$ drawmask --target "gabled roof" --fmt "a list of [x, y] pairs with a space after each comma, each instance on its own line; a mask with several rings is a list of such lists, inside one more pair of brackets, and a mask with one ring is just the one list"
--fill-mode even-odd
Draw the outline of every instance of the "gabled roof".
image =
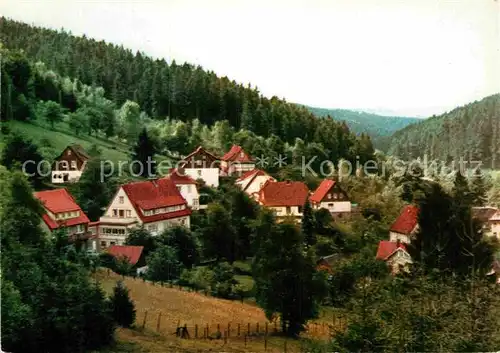
[[220, 159], [227, 162], [251, 163], [254, 160], [245, 152], [241, 146], [237, 145], [233, 145], [229, 151]]
[[149, 216], [145, 216], [142, 211], [172, 206], [183, 205], [187, 205], [187, 203], [180, 193], [172, 180], [165, 178], [125, 184], [121, 186], [141, 219], [145, 223], [180, 217], [192, 214], [188, 208], [174, 212], [162, 213]]
[[276, 182], [270, 180], [264, 184], [259, 193], [259, 199], [260, 203], [266, 206], [303, 206], [305, 203], [309, 193], [308, 188], [305, 183], [297, 181], [290, 181]]
[[417, 206], [411, 205], [406, 205], [403, 209], [399, 216], [396, 220], [391, 226], [390, 231], [402, 234], [408, 235], [414, 230], [418, 223], [418, 218], [419, 210]]
[[126, 246], [114, 245], [108, 248], [108, 253], [117, 258], [124, 258], [128, 260], [131, 265], [136, 265], [141, 257], [144, 246]]
[[195, 150], [186, 156], [183, 160], [186, 160], [193, 156], [197, 154], [202, 153], [206, 154], [212, 157], [213, 158], [218, 160], [219, 158], [213, 154], [209, 152], [201, 146], [198, 146]]
[[264, 171], [259, 169], [254, 169], [244, 173], [243, 175], [236, 180], [236, 183], [239, 183], [246, 182], [246, 186], [243, 189], [243, 191], [247, 190], [248, 188], [252, 183], [258, 176], [267, 176], [271, 179], [268, 179], [274, 181], [276, 180]]
[[393, 242], [385, 240], [383, 240], [379, 242], [378, 248], [376, 256], [376, 259], [384, 260], [384, 261], [391, 257], [394, 253], [400, 249], [404, 250], [406, 253], [406, 248], [404, 244], [403, 243]]
[[185, 173], [182, 169], [178, 169], [176, 168], [171, 170], [170, 174], [165, 177], [173, 181], [175, 185], [182, 185], [195, 184], [196, 186], [196, 181], [186, 174]]
[[335, 186], [336, 182], [337, 181], [326, 179], [324, 179], [320, 184], [318, 187], [311, 196], [310, 198], [311, 202], [318, 203], [322, 201], [331, 188]]
[[487, 207], [472, 207], [472, 217], [482, 223], [486, 223], [487, 222], [495, 216], [499, 210], [497, 208], [489, 206], [485, 206]]
[[83, 162], [91, 158], [90, 157], [89, 155], [81, 145], [77, 144], [70, 144], [62, 151], [56, 159], [57, 160], [62, 156], [67, 149], [70, 149], [75, 155], [75, 156]]
[[49, 211], [53, 213], [67, 212], [76, 211], [81, 209], [74, 199], [69, 193], [66, 188], [61, 188], [57, 189], [35, 192], [34, 196], [41, 201], [44, 207]]
[[80, 224], [85, 224], [90, 222], [87, 216], [69, 193], [66, 188], [61, 188], [59, 189], [42, 191], [33, 193], [35, 197], [40, 200], [46, 210], [54, 214], [66, 212], [80, 211], [80, 216], [63, 220], [54, 220], [46, 213], [41, 216], [46, 225], [52, 230], [62, 227], [72, 226]]

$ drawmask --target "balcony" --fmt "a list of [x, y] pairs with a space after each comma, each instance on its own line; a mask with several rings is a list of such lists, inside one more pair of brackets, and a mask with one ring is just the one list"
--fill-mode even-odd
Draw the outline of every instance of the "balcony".
[[128, 225], [133, 223], [138, 222], [138, 221], [137, 217], [117, 217], [104, 216], [100, 217], [99, 222], [105, 223], [109, 223], [119, 225]]

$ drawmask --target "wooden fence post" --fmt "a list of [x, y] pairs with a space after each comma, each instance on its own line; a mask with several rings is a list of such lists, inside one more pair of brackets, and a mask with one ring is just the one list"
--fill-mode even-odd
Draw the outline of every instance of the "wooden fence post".
[[247, 338], [248, 334], [245, 334], [244, 337], [244, 342], [246, 348], [247, 345]]
[[142, 328], [144, 329], [146, 324], [147, 316], [148, 312], [146, 309], [144, 317], [143, 322]]
[[256, 331], [258, 335], [259, 332], [259, 323], [257, 323], [256, 326]]
[[237, 330], [237, 335], [239, 338], [240, 334], [240, 323], [238, 323]]
[[274, 323], [274, 332], [277, 333], [277, 320], [275, 320]]
[[264, 350], [267, 351], [267, 334], [264, 338]]
[[267, 337], [268, 331], [268, 322], [266, 322], [265, 325], [265, 333]]
[[157, 332], [161, 331], [160, 330], [161, 318], [161, 313], [160, 311], [158, 315], [157, 326]]
[[230, 326], [231, 328], [230, 321], [227, 326], [227, 335], [229, 338], [230, 334]]
[[209, 325], [207, 322], [206, 326], [207, 334], [207, 339], [209, 336]]
[[217, 332], [220, 333], [221, 332], [220, 329], [220, 324], [217, 324]]
[[247, 326], [247, 334], [250, 334], [250, 323], [248, 323]]
[[227, 334], [228, 336], [227, 331], [224, 331], [223, 340], [224, 338], [224, 344], [228, 343], [227, 342]]
[[198, 338], [198, 326], [199, 325], [195, 324], [195, 338]]

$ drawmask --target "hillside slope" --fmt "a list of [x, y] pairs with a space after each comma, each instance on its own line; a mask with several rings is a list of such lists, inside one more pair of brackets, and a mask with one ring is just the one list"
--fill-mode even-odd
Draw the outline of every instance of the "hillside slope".
[[389, 153], [405, 159], [427, 156], [427, 158], [450, 162], [454, 160], [459, 161], [461, 157], [465, 160], [481, 161], [484, 167], [496, 169], [500, 167], [500, 94], [496, 94], [458, 108], [439, 116], [434, 116], [419, 123], [410, 125], [394, 134], [391, 139]]
[[417, 118], [394, 116], [384, 116], [366, 112], [343, 109], [329, 109], [313, 107], [306, 107], [317, 116], [325, 117], [329, 116], [335, 120], [342, 121], [346, 121], [347, 125], [356, 134], [365, 133], [371, 137], [375, 147], [384, 150], [388, 147], [387, 143], [388, 139], [386, 137], [390, 136], [395, 132], [411, 124], [419, 122], [421, 120]]

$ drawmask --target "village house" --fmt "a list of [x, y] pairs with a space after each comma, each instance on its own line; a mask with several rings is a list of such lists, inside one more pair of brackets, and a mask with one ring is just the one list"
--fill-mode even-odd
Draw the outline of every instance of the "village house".
[[188, 206], [193, 210], [198, 210], [200, 207], [199, 199], [200, 199], [196, 181], [186, 174], [184, 170], [180, 169], [173, 169], [169, 175], [164, 177], [172, 181], [180, 192], [182, 196], [187, 202]]
[[251, 156], [244, 151], [242, 147], [237, 145], [233, 145], [229, 151], [221, 158], [221, 162], [220, 166], [221, 174], [225, 176], [240, 175], [248, 171], [255, 169], [255, 162]]
[[42, 216], [44, 229], [50, 233], [56, 230], [63, 229], [67, 232], [70, 241], [80, 241], [84, 248], [88, 250], [96, 250], [96, 245], [91, 233], [88, 230], [89, 220], [87, 216], [82, 210], [68, 191], [64, 188], [59, 189], [35, 192], [34, 195], [42, 204], [45, 212]]
[[317, 209], [322, 208], [327, 209], [335, 218], [340, 218], [351, 213], [351, 203], [347, 194], [335, 180], [324, 179], [311, 196], [310, 199], [313, 208]]
[[407, 271], [409, 270], [409, 266], [412, 262], [411, 256], [409, 254], [406, 249], [405, 244], [399, 241], [391, 241], [383, 240], [379, 242], [376, 258], [380, 260], [385, 261], [391, 269], [391, 273], [395, 274], [402, 270]]
[[289, 181], [275, 182], [270, 180], [264, 184], [259, 192], [258, 203], [273, 210], [278, 220], [282, 219], [285, 217], [293, 217], [300, 222], [303, 214], [303, 207], [309, 194], [309, 190], [305, 183], [297, 181]]
[[472, 207], [472, 217], [479, 222], [482, 226], [483, 231], [485, 235], [495, 237], [500, 239], [500, 211], [496, 207], [488, 206], [483, 207]]
[[412, 237], [418, 230], [418, 215], [419, 211], [417, 206], [411, 205], [405, 206], [400, 214], [396, 220], [392, 225], [390, 229], [389, 237], [391, 242], [395, 242], [399, 241], [406, 244], [410, 243]]
[[202, 179], [208, 187], [218, 187], [219, 183], [219, 175], [220, 171], [219, 167], [220, 163], [219, 158], [204, 149], [203, 147], [199, 146], [198, 148], [187, 156], [179, 163], [179, 167], [190, 177], [195, 180]]
[[104, 214], [99, 221], [91, 224], [91, 230], [99, 239], [99, 246], [101, 250], [113, 245], [123, 245], [129, 233], [134, 227], [143, 226], [155, 236], [171, 226], [180, 225], [189, 228], [191, 211], [173, 181], [167, 178], [137, 182], [122, 185], [117, 192]]
[[73, 144], [66, 147], [62, 153], [55, 159], [52, 165], [51, 180], [53, 184], [70, 183], [77, 182], [80, 178], [85, 168], [90, 157], [80, 145], [76, 144]]
[[236, 181], [235, 183], [239, 188], [250, 196], [256, 199], [258, 198], [258, 194], [260, 190], [265, 183], [269, 181], [276, 181], [274, 178], [262, 170], [258, 169], [254, 169], [245, 173], [240, 177]]

